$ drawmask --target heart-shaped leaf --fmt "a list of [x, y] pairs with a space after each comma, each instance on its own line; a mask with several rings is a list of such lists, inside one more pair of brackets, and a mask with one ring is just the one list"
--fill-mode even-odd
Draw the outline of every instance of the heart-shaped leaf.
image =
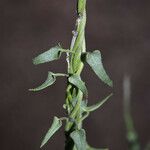
[[45, 82], [41, 85], [36, 88], [32, 89], [28, 89], [31, 91], [39, 91], [44, 89], [48, 87], [53, 84], [56, 80], [56, 76], [51, 72], [48, 72], [48, 76]]
[[79, 75], [74, 75], [70, 76], [68, 80], [69, 80], [69, 82], [76, 86], [78, 88], [83, 92], [86, 98], [88, 97], [88, 92], [84, 82], [82, 81]]
[[61, 55], [61, 50], [63, 49], [59, 46], [56, 46], [49, 49], [49, 50], [39, 55], [33, 59], [33, 64], [37, 65], [40, 64], [48, 62], [59, 59]]
[[91, 106], [87, 106], [83, 104], [85, 103], [82, 103], [82, 110], [87, 112], [91, 112], [94, 111], [102, 106], [113, 94], [112, 93], [109, 95], [101, 101], [100, 101], [97, 103]]
[[96, 74], [103, 82], [112, 87], [113, 85], [112, 81], [111, 80], [107, 74], [103, 66], [102, 61], [101, 55], [100, 51], [96, 50], [93, 52], [86, 53], [86, 60], [87, 62]]
[[62, 126], [62, 122], [59, 118], [55, 117], [54, 116], [53, 122], [50, 128], [46, 134], [42, 142], [40, 147], [43, 147], [53, 135], [56, 131], [58, 131], [61, 126]]
[[76, 130], [71, 133], [71, 135], [70, 135], [74, 142], [75, 146], [77, 150], [86, 150], [86, 144], [87, 146], [86, 141], [86, 137], [85, 130], [81, 129], [82, 130]]

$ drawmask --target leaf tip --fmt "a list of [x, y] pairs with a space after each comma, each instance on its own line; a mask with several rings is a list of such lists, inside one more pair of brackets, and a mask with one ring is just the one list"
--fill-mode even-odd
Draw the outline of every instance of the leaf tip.
[[33, 60], [32, 58], [32, 63], [35, 65], [37, 65], [37, 62], [35, 58]]
[[43, 146], [48, 142], [42, 141], [40, 147], [40, 149], [44, 147]]
[[39, 56], [38, 56], [34, 58], [33, 57], [32, 62], [35, 66], [36, 65], [42, 64], [41, 59], [40, 61]]
[[28, 89], [28, 91], [33, 91], [33, 89]]
[[29, 91], [34, 92], [38, 91], [39, 90], [33, 89], [28, 89]]
[[41, 143], [40, 147], [41, 149], [44, 145], [44, 143]]
[[112, 93], [108, 96], [109, 98], [113, 96], [113, 93]]
[[113, 81], [111, 79], [110, 82], [107, 84], [111, 87], [113, 87]]

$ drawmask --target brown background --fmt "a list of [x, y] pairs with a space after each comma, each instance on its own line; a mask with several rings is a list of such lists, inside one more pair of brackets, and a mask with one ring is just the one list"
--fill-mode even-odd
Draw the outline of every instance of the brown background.
[[[61, 106], [64, 103], [65, 79], [58, 79], [55, 85], [43, 91], [36, 93], [30, 93], [27, 89], [41, 84], [45, 79], [49, 70], [55, 72], [64, 72], [66, 65], [63, 55], [61, 60], [38, 66], [33, 66], [31, 59], [38, 54], [60, 42], [67, 49], [71, 39], [71, 32], [74, 27], [75, 19], [75, 0], [1, 0], [0, 3], [0, 90], [0, 150], [39, 150], [40, 143], [44, 134], [50, 125], [54, 115], [59, 116], [64, 116], [64, 111]], [[88, 7], [87, 42], [87, 49], [90, 51], [98, 48], [102, 50], [104, 64], [107, 71], [114, 81], [114, 96], [103, 108], [91, 114], [85, 122], [84, 126], [87, 131], [88, 141], [93, 145], [100, 147], [108, 147], [112, 150], [127, 150], [127, 143], [125, 137], [125, 129], [122, 110], [122, 82], [124, 74], [127, 73], [132, 77], [132, 113], [134, 117], [135, 125], [140, 137], [140, 141], [143, 147], [150, 138], [150, 79], [149, 81], [150, 73], [150, 24], [149, 13], [150, 1], [146, 0], [88, 0]], [[89, 91], [89, 101], [92, 103], [108, 94], [112, 90], [99, 81], [88, 67], [84, 70], [83, 77], [87, 84]], [[44, 149], [55, 150], [62, 150], [64, 141], [63, 130], [60, 131], [49, 143]]]

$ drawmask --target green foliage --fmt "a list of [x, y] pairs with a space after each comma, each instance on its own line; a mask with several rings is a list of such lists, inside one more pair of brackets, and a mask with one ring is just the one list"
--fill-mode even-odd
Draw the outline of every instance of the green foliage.
[[56, 46], [49, 49], [49, 50], [39, 55], [33, 59], [33, 64], [37, 65], [40, 64], [52, 61], [59, 59], [61, 55], [61, 52], [62, 48], [60, 46]]
[[53, 122], [50, 128], [46, 134], [42, 142], [40, 147], [43, 147], [53, 135], [56, 131], [58, 131], [61, 126], [62, 126], [62, 122], [59, 118], [55, 117], [54, 118]]
[[88, 92], [84, 82], [81, 80], [80, 76], [75, 74], [75, 75], [70, 76], [68, 80], [68, 81], [74, 85], [83, 92], [86, 97], [88, 97]]
[[[83, 120], [87, 118], [90, 112], [94, 111], [101, 107], [112, 95], [112, 94], [109, 95], [101, 101], [88, 107], [88, 91], [86, 87], [85, 83], [81, 78], [81, 73], [83, 69], [85, 63], [88, 63], [97, 76], [106, 84], [112, 88], [113, 83], [107, 74], [103, 66], [101, 55], [100, 51], [96, 50], [93, 52], [86, 52], [85, 32], [86, 18], [86, 0], [77, 0], [77, 10], [78, 14], [76, 24], [76, 28], [73, 32], [73, 36], [70, 49], [64, 49], [59, 45], [51, 48], [47, 51], [39, 55], [33, 59], [33, 64], [37, 65], [40, 64], [46, 63], [51, 61], [58, 60], [63, 52], [66, 54], [66, 59], [68, 67], [67, 70], [67, 74], [59, 73], [48, 72], [48, 76], [45, 82], [41, 85], [36, 88], [30, 89], [30, 91], [39, 91], [44, 89], [50, 86], [55, 83], [57, 77], [63, 76], [66, 77], [67, 82], [66, 97], [66, 101], [63, 107], [66, 112], [66, 116], [61, 118], [54, 117], [53, 123], [47, 133], [42, 142], [41, 147], [43, 147], [53, 135], [62, 125], [62, 118], [65, 118], [66, 122], [65, 127], [66, 142], [65, 146], [65, 150], [107, 150], [105, 149], [98, 149], [90, 147], [87, 143], [85, 130], [82, 128]], [[84, 61], [81, 57], [85, 56]]]
[[100, 101], [97, 103], [91, 106], [86, 107], [88, 106], [85, 105], [81, 105], [83, 106], [81, 107], [83, 111], [90, 112], [94, 111], [101, 107], [113, 94], [112, 93], [109, 95], [101, 101]]
[[45, 82], [41, 85], [36, 88], [32, 89], [28, 89], [31, 91], [39, 91], [44, 89], [52, 85], [52, 83], [53, 85], [56, 80], [56, 76], [51, 72], [48, 72], [48, 76]]
[[74, 53], [72, 51], [61, 48], [61, 46], [59, 45], [51, 48], [47, 51], [39, 55], [33, 59], [33, 64], [36, 65], [42, 64], [45, 63], [59, 59], [61, 55], [63, 52], [68, 53], [69, 52], [70, 53]]
[[111, 80], [108, 75], [107, 75], [102, 63], [102, 60], [100, 51], [96, 50], [95, 51], [91, 53], [89, 51], [86, 55], [86, 59], [87, 63], [88, 63], [95, 73], [103, 82], [112, 87], [113, 85], [113, 84]]
[[41, 85], [36, 88], [32, 89], [29, 89], [29, 91], [39, 91], [44, 89], [50, 86], [55, 83], [57, 75], [58, 76], [68, 76], [68, 75], [60, 73], [56, 73], [56, 74], [52, 72], [48, 72], [48, 76], [45, 82]]
[[81, 130], [76, 130], [71, 133], [71, 135], [70, 135], [73, 140], [75, 144], [75, 145], [74, 149], [77, 150], [109, 150], [107, 149], [100, 149], [94, 148], [88, 145], [86, 139], [86, 133], [84, 129], [79, 129]]
[[73, 140], [75, 144], [76, 149], [79, 150], [86, 150], [86, 144], [87, 146], [86, 139], [85, 130], [81, 129], [80, 130], [76, 130], [71, 133], [71, 135], [70, 135]]

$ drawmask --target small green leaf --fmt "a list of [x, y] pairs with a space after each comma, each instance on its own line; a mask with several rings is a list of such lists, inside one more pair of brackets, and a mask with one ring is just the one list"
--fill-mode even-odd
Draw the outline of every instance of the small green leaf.
[[44, 89], [52, 85], [56, 80], [56, 76], [53, 76], [55, 75], [51, 72], [48, 72], [48, 76], [45, 82], [41, 85], [36, 88], [32, 89], [29, 89], [29, 91], [39, 91]]
[[107, 74], [103, 66], [102, 61], [101, 55], [100, 51], [96, 50], [95, 51], [90, 53], [86, 53], [86, 60], [87, 62], [96, 74], [103, 82], [112, 87], [113, 85], [112, 81], [111, 80]]
[[94, 111], [102, 106], [113, 94], [112, 93], [109, 95], [101, 101], [91, 106], [82, 105], [82, 107], [83, 111], [90, 112]]
[[68, 75], [67, 74], [59, 73], [48, 72], [48, 76], [46, 80], [43, 84], [38, 87], [33, 89], [29, 89], [29, 91], [39, 91], [44, 89], [52, 85], [52, 83], [53, 85], [56, 80], [56, 77], [60, 76], [64, 77], [68, 77]]
[[71, 133], [71, 135], [70, 135], [73, 140], [77, 150], [86, 150], [86, 144], [87, 146], [86, 141], [86, 137], [85, 130], [81, 129], [82, 130], [76, 130]]
[[61, 55], [61, 50], [63, 49], [59, 46], [56, 46], [49, 49], [49, 50], [39, 55], [33, 59], [33, 64], [37, 65], [40, 64], [48, 62], [59, 59]]
[[62, 122], [59, 118], [55, 117], [54, 118], [53, 122], [50, 128], [46, 134], [41, 144], [40, 148], [44, 146], [53, 135], [56, 131], [58, 131], [61, 126], [62, 126]]
[[86, 97], [88, 97], [88, 92], [84, 82], [82, 81], [79, 75], [74, 75], [70, 76], [68, 80], [69, 80], [69, 82], [76, 86], [78, 88], [83, 92]]

